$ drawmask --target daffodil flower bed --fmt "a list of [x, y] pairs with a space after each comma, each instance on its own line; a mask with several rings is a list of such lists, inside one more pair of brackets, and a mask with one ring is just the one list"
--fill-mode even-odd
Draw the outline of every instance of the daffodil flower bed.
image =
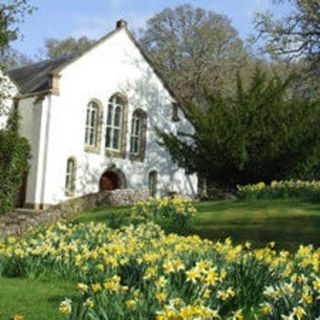
[[193, 218], [197, 211], [192, 202], [188, 199], [181, 196], [176, 196], [172, 198], [166, 197], [162, 199], [151, 198], [146, 202], [138, 202], [131, 210], [131, 220], [133, 224], [149, 222], [153, 222], [159, 225], [166, 233], [174, 233], [182, 235], [190, 233], [193, 223]]
[[61, 277], [62, 281], [66, 278], [74, 280], [82, 298], [74, 301], [68, 298], [61, 302], [60, 312], [68, 320], [145, 319], [169, 320], [198, 319], [316, 319], [320, 316], [320, 277], [319, 273], [320, 261], [320, 249], [315, 250], [312, 246], [301, 247], [295, 254], [275, 250], [275, 243], [270, 243], [265, 249], [253, 250], [250, 243], [235, 246], [230, 239], [214, 243], [195, 236], [184, 237], [173, 234], [166, 235], [159, 226], [152, 223], [135, 226], [131, 225], [118, 230], [111, 230], [104, 224], [57, 224], [42, 231], [31, 233], [20, 239], [9, 238], [0, 243], [0, 271], [3, 276], [22, 276], [37, 277], [46, 272], [53, 272]]
[[286, 198], [290, 197], [299, 198], [303, 198], [311, 200], [320, 201], [320, 181], [313, 181], [291, 180], [284, 181], [272, 181], [269, 186], [263, 182], [260, 182], [256, 184], [247, 185], [243, 186], [238, 186], [238, 197], [241, 199], [258, 199], [263, 198], [267, 199], [280, 198]]

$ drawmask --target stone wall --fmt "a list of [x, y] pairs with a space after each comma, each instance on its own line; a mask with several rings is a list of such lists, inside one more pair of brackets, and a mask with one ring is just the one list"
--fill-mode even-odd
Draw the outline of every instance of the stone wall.
[[120, 190], [109, 191], [105, 191], [98, 193], [90, 194], [80, 198], [76, 198], [51, 207], [41, 213], [37, 212], [16, 212], [0, 215], [0, 238], [6, 237], [10, 235], [16, 236], [24, 233], [30, 229], [40, 225], [48, 225], [59, 221], [63, 219], [70, 219], [78, 213], [91, 210], [91, 209], [101, 207], [115, 207], [132, 205], [138, 201], [146, 201], [149, 197], [149, 191], [146, 189], [135, 190], [129, 189], [118, 189]]

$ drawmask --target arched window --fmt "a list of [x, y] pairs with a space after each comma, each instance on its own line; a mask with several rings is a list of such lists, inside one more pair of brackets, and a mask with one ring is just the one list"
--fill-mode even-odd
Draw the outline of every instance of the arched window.
[[76, 171], [76, 160], [72, 157], [67, 160], [66, 174], [65, 179], [65, 193], [67, 196], [71, 196], [74, 194], [75, 190]]
[[131, 128], [130, 143], [130, 153], [132, 158], [135, 158], [140, 160], [143, 161], [145, 153], [146, 137], [146, 132], [147, 126], [146, 122], [147, 118], [146, 113], [140, 109], [136, 110], [135, 110], [132, 116]]
[[102, 109], [101, 105], [97, 102], [95, 101], [91, 101], [87, 106], [86, 112], [86, 116], [85, 139], [85, 151], [98, 153], [100, 152], [101, 134], [101, 120], [100, 122], [101, 117]]
[[158, 172], [154, 170], [149, 173], [148, 182], [149, 191], [151, 196], [154, 197], [157, 195], [158, 181]]
[[121, 151], [122, 147], [123, 128], [124, 118], [125, 104], [122, 98], [116, 95], [109, 100], [107, 116], [106, 125], [106, 131], [105, 148], [116, 151]]
[[90, 102], [87, 107], [86, 120], [85, 140], [85, 144], [89, 146], [96, 146], [97, 142], [97, 132], [98, 112], [99, 108], [96, 102]]

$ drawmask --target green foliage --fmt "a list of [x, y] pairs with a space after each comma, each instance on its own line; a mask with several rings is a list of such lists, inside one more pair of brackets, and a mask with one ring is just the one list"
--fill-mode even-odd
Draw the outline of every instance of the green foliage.
[[268, 182], [302, 175], [319, 162], [320, 136], [318, 125], [320, 118], [320, 103], [296, 96], [289, 89], [291, 78], [284, 80], [277, 76], [270, 79], [263, 73], [257, 69], [248, 88], [244, 90], [241, 78], [239, 76], [236, 98], [228, 99], [207, 93], [207, 106], [200, 107], [186, 102], [185, 112], [194, 128], [194, 135], [173, 135], [158, 130], [160, 142], [170, 153], [174, 161], [186, 169], [188, 173], [196, 173], [221, 186], [234, 188], [238, 184], [242, 185], [262, 181]]
[[45, 49], [47, 58], [52, 59], [58, 58], [65, 55], [76, 54], [81, 54], [85, 51], [89, 49], [96, 41], [91, 39], [85, 36], [84, 36], [77, 39], [77, 38], [70, 37], [63, 40], [60, 40], [53, 38], [46, 39], [45, 44]]
[[35, 7], [31, 5], [28, 0], [12, 0], [8, 1], [1, 1], [0, 8], [0, 48], [4, 48], [8, 46], [9, 42], [13, 41], [17, 39], [20, 33], [18, 26], [19, 23], [23, 22], [26, 14], [30, 14], [34, 11]]
[[301, 198], [305, 199], [320, 202], [320, 181], [313, 181], [289, 180], [287, 181], [272, 181], [270, 185], [266, 185], [266, 184], [262, 182], [252, 185], [238, 186], [238, 199], [273, 199], [296, 198]]
[[139, 40], [141, 44], [163, 76], [178, 96], [188, 99], [201, 99], [203, 87], [208, 87], [215, 91], [220, 90], [227, 93], [233, 92], [235, 86], [236, 72], [246, 65], [250, 59], [247, 51], [237, 32], [232, 25], [230, 21], [226, 16], [185, 3], [174, 8], [167, 8], [156, 14], [147, 21], [145, 29], [141, 30]]
[[13, 209], [15, 205], [18, 193], [22, 185], [24, 173], [28, 170], [28, 161], [30, 158], [30, 147], [28, 142], [24, 137], [20, 137], [18, 133], [18, 112], [14, 107], [9, 117], [7, 128], [0, 130], [0, 213], [4, 213]]
[[162, 200], [151, 198], [146, 202], [138, 202], [131, 210], [131, 219], [134, 224], [144, 222], [153, 222], [159, 225], [166, 233], [174, 233], [182, 235], [190, 233], [193, 225], [193, 217], [197, 211], [191, 202], [181, 197], [176, 197], [172, 198], [163, 198]]

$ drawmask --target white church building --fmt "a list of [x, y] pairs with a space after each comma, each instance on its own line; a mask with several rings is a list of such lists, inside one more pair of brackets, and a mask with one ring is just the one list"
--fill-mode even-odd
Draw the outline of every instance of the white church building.
[[39, 209], [73, 198], [100, 191], [122, 188], [149, 188], [152, 195], [162, 196], [172, 192], [193, 196], [197, 194], [197, 175], [188, 175], [173, 163], [170, 156], [158, 143], [155, 127], [176, 134], [180, 132], [189, 133], [193, 130], [190, 124], [185, 118], [173, 94], [152, 65], [128, 29], [125, 21], [119, 20], [114, 30], [100, 40], [80, 56], [66, 56], [55, 60], [45, 61], [10, 71], [9, 76], [17, 87], [18, 91], [15, 104], [21, 115], [20, 133], [29, 140], [32, 150], [31, 166], [25, 176], [23, 188], [20, 193], [18, 206]]

